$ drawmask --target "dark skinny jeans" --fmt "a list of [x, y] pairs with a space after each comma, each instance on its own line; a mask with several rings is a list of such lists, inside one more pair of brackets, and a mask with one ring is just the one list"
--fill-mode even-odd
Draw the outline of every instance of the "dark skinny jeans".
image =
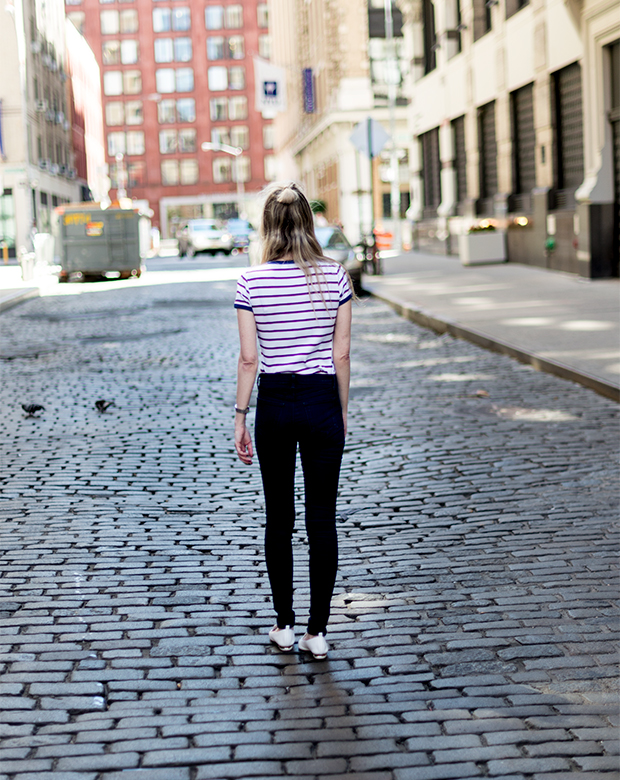
[[294, 484], [297, 444], [299, 446], [305, 489], [305, 521], [310, 553], [310, 613], [307, 631], [311, 634], [325, 633], [330, 612], [330, 604], [337, 572], [338, 548], [335, 516], [339, 475], [344, 445], [344, 426], [335, 375], [278, 373], [259, 375], [255, 431], [255, 440], [264, 489], [266, 509], [265, 551], [267, 567], [279, 628], [296, 623], [293, 608], [293, 562], [292, 539], [295, 517]]

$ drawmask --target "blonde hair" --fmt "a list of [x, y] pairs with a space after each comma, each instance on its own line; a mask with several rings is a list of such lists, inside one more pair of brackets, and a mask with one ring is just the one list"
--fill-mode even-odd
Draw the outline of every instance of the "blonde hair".
[[[325, 280], [320, 262], [334, 263], [338, 262], [325, 256], [315, 234], [313, 213], [308, 200], [301, 187], [294, 181], [283, 183], [271, 183], [262, 191], [265, 197], [260, 228], [260, 234], [262, 241], [262, 251], [261, 264], [288, 257], [304, 272], [310, 294], [310, 285], [316, 281], [321, 298], [325, 301], [321, 287], [321, 278]], [[347, 272], [349, 283], [352, 290], [352, 284]]]

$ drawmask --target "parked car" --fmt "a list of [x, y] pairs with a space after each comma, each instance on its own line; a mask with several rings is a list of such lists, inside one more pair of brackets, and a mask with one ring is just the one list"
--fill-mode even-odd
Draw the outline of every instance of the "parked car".
[[179, 255], [185, 255], [190, 257], [199, 252], [206, 252], [214, 255], [220, 253], [231, 254], [234, 244], [232, 235], [217, 220], [207, 219], [195, 219], [187, 222], [177, 234], [179, 249]]
[[233, 241], [233, 253], [235, 249], [239, 251], [247, 251], [250, 243], [250, 236], [254, 231], [252, 226], [247, 220], [236, 218], [228, 220], [226, 227], [228, 232], [232, 235]]
[[346, 269], [351, 277], [356, 292], [359, 293], [361, 289], [361, 284], [362, 264], [359, 257], [359, 253], [350, 243], [341, 229], [337, 226], [328, 225], [326, 226], [315, 226], [315, 233], [318, 241], [326, 256], [341, 263]]

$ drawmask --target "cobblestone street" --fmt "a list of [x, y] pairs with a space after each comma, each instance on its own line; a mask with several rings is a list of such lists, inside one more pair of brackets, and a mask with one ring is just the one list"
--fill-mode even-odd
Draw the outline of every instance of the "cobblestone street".
[[[618, 405], [596, 393], [458, 340], [422, 329], [371, 298], [354, 307], [351, 409], [339, 501], [340, 569], [329, 632], [330, 656], [321, 662], [270, 648], [266, 632], [274, 623], [262, 550], [263, 510], [258, 464], [245, 468], [234, 455], [232, 433], [237, 353], [236, 317], [232, 306], [235, 269], [169, 272], [155, 265], [138, 281], [63, 286], [57, 295], [33, 299], [0, 314], [3, 440], [0, 513], [0, 780], [213, 780], [275, 778], [385, 780], [618, 778], [617, 589], [614, 530], [618, 503]], [[296, 537], [298, 635], [308, 614], [307, 551], [300, 499]], [[40, 417], [26, 417], [21, 403], [44, 404]], [[93, 407], [98, 398], [115, 401], [104, 414]]]

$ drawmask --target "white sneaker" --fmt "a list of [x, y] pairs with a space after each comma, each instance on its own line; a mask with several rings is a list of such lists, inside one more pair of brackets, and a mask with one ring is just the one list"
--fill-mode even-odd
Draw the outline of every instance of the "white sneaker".
[[329, 648], [322, 632], [311, 638], [307, 639], [303, 636], [299, 641], [298, 646], [300, 650], [311, 653], [316, 660], [321, 660], [326, 658]]
[[292, 650], [295, 640], [294, 630], [289, 626], [287, 626], [283, 629], [279, 629], [277, 625], [269, 631], [269, 638], [281, 651], [286, 652]]

